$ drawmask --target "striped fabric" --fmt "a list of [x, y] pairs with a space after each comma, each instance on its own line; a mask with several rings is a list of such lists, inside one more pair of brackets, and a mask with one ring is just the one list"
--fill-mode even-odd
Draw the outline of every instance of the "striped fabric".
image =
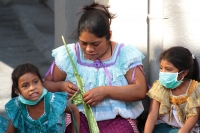
[[128, 121], [131, 125], [133, 129], [134, 133], [139, 133], [139, 130], [137, 128], [137, 120], [129, 119], [127, 119]]

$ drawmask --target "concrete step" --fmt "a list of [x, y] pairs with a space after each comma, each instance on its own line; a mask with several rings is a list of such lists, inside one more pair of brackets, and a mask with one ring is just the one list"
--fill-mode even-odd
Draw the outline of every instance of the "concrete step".
[[22, 2], [15, 0], [8, 4], [3, 3], [2, 0], [0, 0], [0, 114], [5, 116], [5, 112], [4, 105], [10, 100], [11, 96], [11, 88], [12, 84], [11, 79], [11, 74], [14, 68], [20, 64], [28, 62], [35, 64], [39, 69], [43, 77], [50, 66], [53, 59], [51, 56], [51, 52], [54, 46], [54, 13], [48, 8], [42, 4], [33, 0], [27, 0]]

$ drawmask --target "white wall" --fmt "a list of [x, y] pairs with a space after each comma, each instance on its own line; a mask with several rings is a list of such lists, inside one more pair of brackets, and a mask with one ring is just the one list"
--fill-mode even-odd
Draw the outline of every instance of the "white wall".
[[159, 62], [157, 60], [158, 56], [159, 56], [163, 49], [163, 38], [164, 34], [163, 32], [164, 27], [163, 24], [165, 16], [164, 17], [163, 10], [163, 0], [149, 0], [148, 22], [149, 26], [148, 27], [148, 46], [149, 56], [148, 54], [149, 60], [149, 72], [150, 70], [149, 79], [150, 79], [149, 82], [151, 84], [156, 80], [158, 79], [159, 66]]
[[169, 48], [173, 46], [183, 46], [189, 49], [197, 58], [200, 63], [200, 39], [199, 35], [200, 31], [200, 14], [199, 16], [200, 10], [200, 1], [198, 0], [150, 0], [149, 3], [149, 53], [150, 75], [150, 81], [151, 85], [157, 78], [158, 80], [159, 66], [158, 57], [160, 53], [164, 50]]
[[164, 0], [164, 12], [167, 17], [169, 18], [164, 21], [164, 49], [166, 49], [173, 46], [177, 46], [180, 45], [185, 47], [189, 49], [198, 59], [198, 60], [200, 64], [200, 1], [198, 0]]
[[117, 14], [117, 17], [114, 19], [113, 20], [111, 27], [111, 28], [113, 31], [113, 37], [112, 39], [117, 41], [126, 43], [130, 43], [137, 47], [146, 51], [147, 39], [147, 24], [146, 20], [147, 16], [147, 5], [148, 7], [147, 1], [142, 1], [124, 0], [111, 0], [109, 1], [110, 7], [110, 11]]
[[4, 62], [0, 61], [0, 80], [1, 78], [0, 83], [1, 87], [0, 88], [0, 115], [2, 115], [6, 117], [5, 112], [5, 107], [4, 107], [7, 102], [11, 99], [11, 89], [8, 88], [12, 88], [12, 82], [11, 77], [13, 69], [14, 68], [12, 68], [6, 64]]
[[145, 56], [145, 58], [143, 62], [146, 75], [147, 75], [147, 79], [149, 79], [149, 72], [148, 53], [148, 47], [147, 36], [148, 38], [147, 29], [147, 21], [148, 5], [147, 1], [141, 0], [143, 1], [123, 0], [109, 0], [110, 10], [110, 12], [114, 13], [118, 16], [112, 21], [111, 27], [112, 33], [112, 40], [117, 42], [121, 42], [127, 44], [131, 44], [138, 48]]

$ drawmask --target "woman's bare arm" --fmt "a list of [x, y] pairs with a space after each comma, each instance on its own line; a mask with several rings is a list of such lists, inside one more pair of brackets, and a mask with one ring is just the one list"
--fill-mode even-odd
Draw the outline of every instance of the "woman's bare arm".
[[[78, 89], [75, 85], [70, 82], [65, 81], [65, 79], [67, 75], [59, 69], [56, 65], [56, 63], [54, 66], [52, 75], [49, 73], [44, 79], [43, 86], [48, 90], [52, 92], [58, 92], [62, 91], [63, 92], [67, 92], [69, 93], [69, 97], [71, 97]], [[52, 82], [52, 78], [53, 76], [53, 80]]]
[[135, 82], [131, 83], [132, 77], [132, 75], [134, 68], [130, 69], [125, 75], [127, 80], [129, 84], [130, 85], [123, 86], [119, 86], [115, 88], [114, 86], [109, 89], [108, 90], [107, 97], [114, 99], [125, 101], [131, 102], [132, 101], [136, 101], [144, 99], [146, 97], [147, 87], [146, 80], [143, 73], [138, 66], [135, 71], [135, 74], [134, 81]]
[[146, 96], [147, 88], [146, 81], [144, 75], [140, 69], [137, 66], [135, 74], [134, 83], [131, 83], [133, 68], [128, 71], [126, 75], [126, 78], [129, 84], [130, 85], [122, 86], [102, 86], [91, 89], [84, 94], [83, 97], [85, 102], [90, 105], [95, 105], [99, 103], [101, 101], [106, 98], [109, 98], [123, 101], [128, 102], [132, 102], [144, 99]]

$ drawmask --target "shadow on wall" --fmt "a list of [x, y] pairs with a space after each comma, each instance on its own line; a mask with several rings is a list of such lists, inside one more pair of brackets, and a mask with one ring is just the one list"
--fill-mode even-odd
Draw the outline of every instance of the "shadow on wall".
[[159, 47], [161, 45], [155, 45], [152, 53], [153, 55], [152, 54], [153, 59], [150, 59], [149, 63], [150, 65], [150, 85], [152, 85], [155, 80], [158, 80], [159, 76], [160, 66], [159, 57], [163, 50], [163, 48]]
[[[154, 58], [150, 60], [149, 64], [150, 72], [149, 80], [147, 80], [147, 84], [149, 84], [151, 86], [154, 81], [158, 79], [159, 71], [159, 59], [158, 61], [159, 56], [163, 49], [160, 47], [158, 46], [154, 48], [153, 53], [154, 55], [153, 56]], [[139, 116], [137, 120], [138, 120], [138, 128], [141, 133], [143, 133], [145, 124], [148, 114], [150, 103], [150, 99], [147, 95], [146, 98], [142, 101], [144, 108], [144, 112]], [[151, 88], [147, 88], [147, 92], [149, 89]]]
[[150, 103], [150, 99], [151, 98], [147, 97], [143, 100], [142, 101], [144, 108], [144, 110], [142, 114], [137, 118], [138, 122], [138, 129], [140, 132], [141, 133], [145, 132], [144, 131], [144, 127], [147, 119], [149, 108]]

